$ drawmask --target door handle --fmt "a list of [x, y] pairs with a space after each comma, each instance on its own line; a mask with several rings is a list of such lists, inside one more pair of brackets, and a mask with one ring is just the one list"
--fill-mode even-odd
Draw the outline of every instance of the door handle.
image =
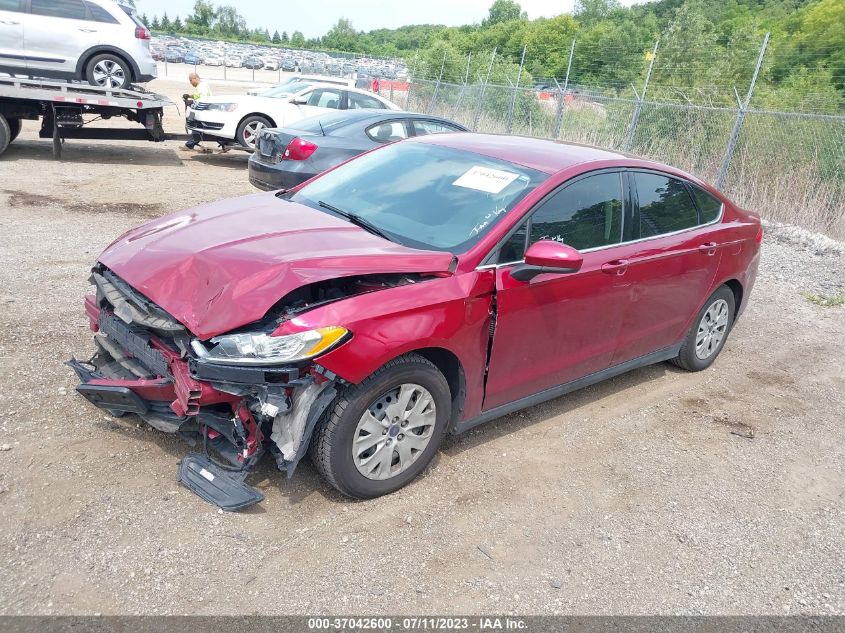
[[82, 32], [89, 33], [93, 33], [98, 31], [95, 29], [81, 28], [77, 29]]
[[2, 20], [0, 20], [0, 24], [13, 25], [19, 25], [20, 23], [21, 22]]
[[704, 244], [703, 244], [698, 247], [699, 252], [708, 256], [713, 256], [716, 252], [719, 245], [714, 242], [709, 242]]
[[602, 272], [609, 274], [624, 275], [629, 265], [629, 261], [625, 259], [619, 259], [603, 264], [601, 267]]

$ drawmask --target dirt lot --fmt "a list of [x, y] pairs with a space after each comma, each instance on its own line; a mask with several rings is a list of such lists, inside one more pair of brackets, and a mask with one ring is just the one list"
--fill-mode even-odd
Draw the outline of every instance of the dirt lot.
[[[134, 417], [113, 420], [74, 395], [75, 375], [61, 363], [72, 355], [87, 358], [93, 348], [82, 307], [88, 269], [103, 247], [131, 226], [199, 202], [250, 193], [245, 155], [205, 156], [177, 153], [175, 144], [68, 142], [63, 163], [52, 161], [49, 142], [38, 140], [32, 121], [0, 161], [0, 505], [0, 614], [268, 613], [694, 613], [845, 613], [845, 309], [814, 306], [802, 294], [845, 290], [845, 247], [790, 229], [769, 230], [761, 273], [750, 304], [713, 369], [695, 375], [661, 364], [498, 420], [448, 442], [428, 472], [407, 488], [387, 498], [353, 503], [332, 491], [306, 462], [289, 482], [267, 460], [251, 480], [268, 496], [263, 504], [242, 514], [222, 514], [175, 483], [176, 462], [190, 450], [182, 441], [151, 430]], [[161, 81], [154, 87], [178, 96], [183, 86]], [[176, 132], [180, 122], [174, 110], [167, 123]]]

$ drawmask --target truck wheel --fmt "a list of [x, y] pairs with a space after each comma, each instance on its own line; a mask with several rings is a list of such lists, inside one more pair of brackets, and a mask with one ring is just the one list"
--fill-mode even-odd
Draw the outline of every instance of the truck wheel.
[[105, 53], [93, 57], [86, 66], [86, 80], [92, 85], [110, 89], [120, 89], [129, 87], [133, 80], [131, 68], [125, 60], [113, 54]]
[[430, 361], [416, 354], [408, 354], [389, 362], [361, 383], [351, 386], [339, 394], [315, 429], [311, 444], [311, 460], [326, 480], [340, 492], [355, 498], [372, 498], [390, 493], [404, 486], [421, 473], [434, 457], [451, 417], [451, 393], [445, 377]]
[[10, 143], [12, 138], [10, 126], [6, 118], [0, 113], [0, 155], [2, 155]]
[[254, 149], [259, 135], [262, 129], [271, 126], [271, 122], [264, 117], [257, 115], [251, 115], [243, 119], [238, 126], [235, 140], [244, 147]]
[[22, 127], [22, 123], [21, 119], [15, 118], [9, 118], [7, 120], [10, 130], [10, 143], [16, 139], [20, 132]]

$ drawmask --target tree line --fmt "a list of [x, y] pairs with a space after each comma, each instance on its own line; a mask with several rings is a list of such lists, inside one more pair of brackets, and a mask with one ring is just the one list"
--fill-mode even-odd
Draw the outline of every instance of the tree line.
[[[845, 3], [841, 0], [659, 0], [623, 8], [617, 0], [577, 0], [573, 14], [530, 20], [515, 0], [495, 0], [481, 23], [454, 27], [429, 24], [361, 32], [344, 16], [322, 37], [306, 38], [299, 31], [270, 34], [268, 29], [250, 29], [234, 7], [196, 0], [192, 13], [184, 19], [140, 16], [153, 31], [235, 40], [305, 49], [341, 51], [371, 56], [404, 58], [419, 76], [458, 82], [486, 79], [508, 85], [520, 77], [520, 86], [545, 78], [564, 78], [569, 70], [571, 84], [595, 87], [611, 95], [630, 95], [641, 89], [657, 40], [659, 44], [649, 91], [651, 97], [698, 104], [735, 105], [734, 86], [742, 93], [747, 88], [765, 32], [772, 33], [753, 103], [761, 107], [841, 113], [845, 99]], [[518, 69], [525, 50], [525, 63], [521, 76]]]

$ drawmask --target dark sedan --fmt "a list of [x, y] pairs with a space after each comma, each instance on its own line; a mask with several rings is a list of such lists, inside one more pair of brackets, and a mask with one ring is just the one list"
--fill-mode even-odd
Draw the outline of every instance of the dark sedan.
[[262, 129], [256, 144], [256, 149], [249, 161], [249, 177], [252, 184], [261, 190], [289, 189], [353, 157], [382, 145], [406, 138], [431, 134], [468, 131], [462, 125], [449, 120], [430, 115], [381, 110], [361, 109], [329, 113], [308, 118], [295, 123], [292, 128]]

